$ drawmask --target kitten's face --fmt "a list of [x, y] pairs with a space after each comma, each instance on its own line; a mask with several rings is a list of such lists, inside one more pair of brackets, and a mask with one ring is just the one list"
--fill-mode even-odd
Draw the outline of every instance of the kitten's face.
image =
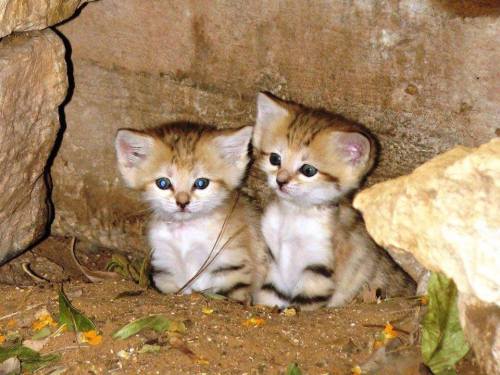
[[119, 169], [128, 186], [143, 191], [144, 197], [159, 215], [168, 220], [181, 221], [203, 216], [222, 204], [239, 185], [244, 175], [248, 160], [247, 149], [252, 129], [248, 127], [236, 130], [216, 130], [206, 126], [180, 123], [178, 124], [168, 124], [162, 127], [143, 131], [121, 130], [117, 134], [116, 147]]
[[308, 110], [293, 104], [284, 102], [262, 93], [258, 97], [258, 111], [256, 125], [254, 129], [253, 142], [257, 156], [257, 165], [266, 173], [268, 185], [274, 190], [279, 198], [301, 205], [313, 205], [334, 202], [350, 191], [358, 187], [362, 179], [374, 162], [374, 143], [366, 134], [362, 134], [360, 126], [335, 116]]

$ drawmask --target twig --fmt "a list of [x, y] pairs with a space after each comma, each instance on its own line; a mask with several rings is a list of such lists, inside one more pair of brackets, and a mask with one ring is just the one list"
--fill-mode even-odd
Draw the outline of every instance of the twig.
[[187, 288], [204, 272], [207, 267], [207, 263], [209, 266], [215, 258], [220, 254], [220, 249], [210, 261], [210, 259], [218, 244], [223, 235], [230, 218], [235, 209], [237, 203], [239, 199], [240, 194], [241, 193], [237, 192], [232, 206], [229, 212], [226, 216], [216, 239], [207, 257], [196, 273], [175, 293], [180, 294]]

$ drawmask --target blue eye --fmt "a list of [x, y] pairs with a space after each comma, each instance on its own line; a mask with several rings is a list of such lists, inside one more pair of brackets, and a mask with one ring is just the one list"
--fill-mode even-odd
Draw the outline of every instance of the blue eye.
[[171, 181], [167, 178], [163, 177], [156, 179], [156, 184], [158, 188], [162, 190], [166, 190], [170, 188], [172, 184], [171, 185]]
[[209, 184], [209, 180], [206, 178], [197, 178], [194, 183], [194, 187], [201, 190], [207, 188]]

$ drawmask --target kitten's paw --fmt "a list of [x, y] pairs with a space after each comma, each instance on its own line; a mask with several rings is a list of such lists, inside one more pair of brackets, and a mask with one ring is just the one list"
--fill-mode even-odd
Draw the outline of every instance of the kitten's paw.
[[155, 273], [151, 278], [154, 285], [156, 289], [163, 293], [173, 293], [177, 292], [179, 288], [174, 282], [170, 273]]

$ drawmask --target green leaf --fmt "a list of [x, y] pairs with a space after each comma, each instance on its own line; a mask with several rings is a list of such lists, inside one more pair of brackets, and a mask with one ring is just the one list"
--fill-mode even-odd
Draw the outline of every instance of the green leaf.
[[59, 294], [59, 323], [66, 325], [68, 330], [80, 332], [87, 332], [92, 330], [96, 330], [95, 324], [78, 310], [74, 308], [69, 300], [61, 287]]
[[115, 339], [125, 339], [136, 334], [142, 330], [147, 329], [151, 329], [159, 333], [162, 333], [170, 329], [170, 327], [173, 322], [162, 315], [153, 315], [147, 317], [135, 320], [129, 323], [114, 333], [112, 337]]
[[159, 352], [161, 348], [160, 345], [155, 345], [145, 344], [138, 352], [142, 354], [143, 353], [155, 353]]
[[286, 373], [286, 375], [302, 375], [302, 373], [297, 364], [295, 363], [290, 363], [287, 368]]
[[35, 370], [45, 366], [49, 363], [60, 359], [60, 354], [54, 354], [42, 355], [38, 352], [26, 347], [21, 344], [17, 344], [12, 346], [4, 347], [0, 347], [0, 363], [8, 359], [13, 357], [17, 357], [21, 363], [23, 371], [26, 370], [31, 372]]
[[47, 326], [46, 326], [40, 330], [32, 336], [32, 340], [38, 340], [43, 339], [47, 337], [51, 334], [51, 331], [49, 327]]
[[457, 297], [458, 293], [455, 285], [453, 281], [440, 273], [433, 273], [429, 279], [428, 290], [428, 297], [429, 301], [427, 311], [422, 322], [422, 336], [421, 349], [424, 362], [432, 371], [436, 375], [449, 375], [456, 374], [454, 366], [469, 350], [469, 346], [466, 341], [459, 320], [457, 302]]
[[212, 293], [207, 293], [205, 292], [201, 294], [208, 299], [217, 300], [225, 300], [228, 298], [224, 296], [224, 295]]

